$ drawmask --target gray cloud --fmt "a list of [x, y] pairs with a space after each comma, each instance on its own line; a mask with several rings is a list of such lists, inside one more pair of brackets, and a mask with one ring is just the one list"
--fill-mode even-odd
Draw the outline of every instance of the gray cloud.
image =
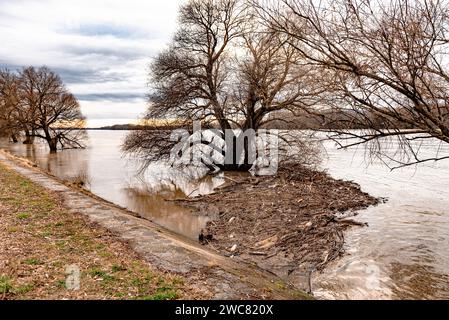
[[147, 67], [152, 57], [164, 47], [169, 40], [175, 28], [178, 6], [185, 0], [146, 1], [136, 0], [120, 1], [98, 0], [61, 1], [47, 0], [1, 0], [0, 17], [0, 42], [7, 45], [0, 46], [0, 68], [6, 67], [13, 70], [32, 65], [37, 66], [46, 65], [58, 73], [71, 91], [77, 96], [86, 115], [90, 118], [113, 119], [118, 117], [131, 118], [143, 112], [145, 108], [144, 98], [147, 90]]

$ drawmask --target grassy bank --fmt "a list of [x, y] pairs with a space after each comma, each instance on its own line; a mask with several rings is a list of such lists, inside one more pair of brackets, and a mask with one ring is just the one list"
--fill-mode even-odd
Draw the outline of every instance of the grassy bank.
[[[0, 299], [153, 299], [158, 300], [188, 298], [195, 298], [196, 292], [186, 284], [182, 278], [154, 270], [134, 253], [126, 244], [120, 241], [107, 231], [91, 224], [83, 216], [69, 214], [56, 194], [47, 191], [0, 164]], [[66, 287], [67, 267], [75, 264], [80, 270], [80, 290], [71, 290]]]

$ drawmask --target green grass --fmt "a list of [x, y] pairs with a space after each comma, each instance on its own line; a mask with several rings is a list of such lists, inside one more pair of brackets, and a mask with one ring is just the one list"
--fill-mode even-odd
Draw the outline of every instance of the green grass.
[[[0, 164], [0, 196], [2, 207], [6, 208], [1, 227], [5, 236], [12, 243], [23, 249], [23, 255], [15, 255], [11, 252], [2, 253], [1, 259], [10, 259], [15, 267], [0, 272], [0, 294], [0, 298], [4, 295], [6, 299], [52, 299], [71, 298], [138, 299], [165, 300], [183, 297], [185, 284], [180, 278], [152, 270], [146, 261], [141, 260], [128, 248], [119, 241], [115, 242], [111, 236], [103, 237], [106, 231], [91, 227], [83, 218], [69, 213], [63, 205], [60, 198]], [[67, 290], [65, 270], [71, 264], [79, 264], [81, 271], [81, 288], [79, 292]]]
[[49, 237], [53, 235], [53, 232], [51, 231], [42, 231], [40, 235], [44, 238]]
[[66, 288], [66, 280], [59, 280], [56, 282], [56, 286], [59, 288], [67, 289]]
[[24, 262], [25, 264], [32, 265], [39, 265], [43, 263], [38, 259], [34, 258], [28, 258], [30, 259], [26, 259]]
[[18, 213], [16, 217], [21, 220], [27, 219], [31, 216], [27, 213]]
[[179, 296], [176, 292], [172, 291], [168, 292], [166, 292], [156, 293], [152, 295], [148, 296], [144, 296], [141, 300], [174, 300], [178, 298]]
[[119, 265], [114, 265], [111, 267], [111, 271], [114, 273], [121, 272], [121, 271], [125, 271], [127, 270], [126, 267]]
[[10, 293], [18, 295], [27, 293], [34, 289], [34, 285], [32, 284], [26, 284], [15, 287], [13, 284], [13, 279], [9, 278], [11, 277], [2, 276], [1, 278], [0, 276], [0, 294], [6, 294]]
[[133, 285], [139, 288], [140, 289], [142, 289], [151, 282], [152, 282], [152, 275], [148, 274], [141, 277], [136, 277], [132, 279], [131, 280], [132, 285]]
[[11, 292], [13, 287], [11, 282], [11, 278], [5, 276], [1, 276], [0, 279], [0, 294], [5, 294]]
[[31, 187], [31, 185], [30, 181], [26, 180], [22, 180], [20, 183], [20, 186], [24, 187], [24, 189], [26, 189], [30, 187]]
[[105, 281], [111, 281], [116, 279], [113, 276], [102, 270], [97, 268], [93, 268], [89, 270], [88, 269], [88, 273], [91, 277], [96, 278], [101, 278]]
[[14, 294], [16, 294], [20, 295], [25, 294], [33, 290], [34, 289], [34, 285], [32, 284], [27, 284], [19, 286], [18, 287], [13, 289]]
[[142, 297], [143, 300], [172, 300], [176, 299], [180, 296], [179, 295], [175, 286], [166, 283], [163, 279], [159, 278], [158, 281], [158, 286], [159, 286], [154, 294], [145, 296]]

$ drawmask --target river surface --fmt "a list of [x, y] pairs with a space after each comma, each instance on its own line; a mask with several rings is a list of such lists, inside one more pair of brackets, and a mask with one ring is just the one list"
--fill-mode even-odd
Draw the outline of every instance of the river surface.
[[[389, 198], [386, 203], [360, 212], [356, 220], [368, 223], [369, 227], [352, 229], [345, 234], [346, 255], [329, 266], [324, 273], [316, 276], [314, 280], [315, 286], [314, 294], [319, 297], [329, 299], [449, 299], [449, 159], [391, 171], [379, 161], [367, 162], [364, 149], [356, 149], [345, 151], [339, 150], [331, 143], [325, 143], [328, 159], [323, 165], [333, 177], [354, 181], [360, 184], [363, 190], [374, 196]], [[422, 155], [435, 156], [435, 151], [439, 145], [436, 141], [429, 140], [421, 147]], [[446, 145], [440, 150], [441, 154], [449, 154], [449, 149]]]
[[[322, 274], [316, 274], [313, 279], [313, 291], [318, 298], [337, 299], [449, 299], [449, 160], [391, 171], [379, 162], [366, 163], [364, 150], [341, 151], [331, 143], [325, 143], [327, 158], [322, 166], [334, 177], [354, 181], [360, 184], [363, 190], [375, 196], [388, 198], [387, 203], [361, 211], [356, 220], [368, 223], [369, 227], [352, 229], [346, 233], [346, 253], [344, 257], [333, 263]], [[31, 146], [9, 144], [5, 141], [0, 141], [0, 147], [36, 162], [38, 166], [65, 180], [85, 182], [87, 188], [98, 196], [131, 210], [171, 230], [195, 240], [210, 218], [196, 215], [175, 203], [164, 200], [209, 193], [225, 182], [224, 176], [209, 177], [194, 181], [200, 176], [198, 172], [185, 173], [163, 165], [152, 165], [144, 175], [137, 175], [139, 164], [122, 156], [120, 145], [126, 131], [89, 131], [89, 148], [82, 150], [69, 150], [50, 155], [44, 143]], [[423, 148], [423, 152], [435, 150], [436, 143], [430, 140]]]
[[0, 148], [5, 149], [18, 156], [24, 157], [35, 162], [39, 167], [66, 181], [73, 182], [83, 181], [87, 189], [100, 197], [132, 211], [173, 231], [192, 239], [197, 239], [200, 232], [211, 218], [194, 214], [188, 209], [168, 200], [179, 199], [208, 193], [225, 182], [223, 176], [209, 177], [198, 180], [202, 173], [181, 171], [159, 164], [150, 166], [144, 174], [139, 174], [140, 164], [124, 156], [119, 148], [127, 132], [123, 131], [113, 131], [93, 130], [88, 132], [89, 140], [87, 149], [81, 150], [67, 150], [53, 154], [49, 153], [47, 146], [37, 140], [34, 145], [10, 144], [4, 140], [0, 140]]

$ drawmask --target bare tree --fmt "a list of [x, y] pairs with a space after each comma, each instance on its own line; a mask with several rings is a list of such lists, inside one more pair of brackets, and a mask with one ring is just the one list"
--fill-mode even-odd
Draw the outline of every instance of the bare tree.
[[227, 54], [232, 41], [243, 33], [245, 21], [244, 9], [238, 0], [193, 0], [181, 8], [179, 20], [180, 26], [169, 49], [158, 56], [152, 65], [151, 83], [153, 91], [152, 100], [154, 106], [149, 111], [149, 115], [154, 117], [171, 115], [179, 118], [207, 120], [211, 116], [216, 119], [222, 129], [229, 129], [231, 126], [226, 116], [226, 108], [228, 97], [225, 90], [227, 77]]
[[[277, 118], [285, 118], [283, 111], [293, 111], [298, 108], [307, 108], [310, 97], [314, 95], [311, 90], [312, 70], [298, 61], [298, 54], [285, 38], [278, 34], [258, 29], [262, 27], [245, 2], [234, 0], [192, 0], [182, 7], [180, 13], [180, 29], [176, 34], [169, 49], [157, 56], [151, 67], [150, 84], [152, 91], [149, 96], [150, 104], [146, 119], [184, 119], [188, 123], [199, 120], [205, 127], [218, 127], [215, 138], [224, 140], [224, 131], [237, 130], [232, 143], [227, 140], [225, 149], [234, 157], [232, 162], [217, 166], [222, 170], [248, 170], [255, 164], [250, 160], [251, 148], [257, 142], [245, 140], [245, 146], [240, 153], [235, 151], [236, 142], [244, 136], [245, 131], [250, 129], [257, 130]], [[131, 133], [125, 141], [124, 150], [141, 156], [146, 163], [169, 156], [173, 146], [168, 137], [169, 132], [147, 130]]]
[[[229, 98], [225, 88], [228, 75], [227, 64], [227, 54], [232, 41], [243, 33], [246, 21], [243, 8], [240, 2], [236, 0], [194, 0], [181, 7], [179, 17], [180, 28], [175, 35], [169, 49], [157, 56], [151, 66], [150, 83], [150, 106], [146, 115], [146, 119], [165, 119], [172, 118], [178, 121], [184, 120], [189, 123], [194, 120], [210, 123], [215, 120], [223, 131], [233, 128], [226, 113]], [[168, 133], [147, 130], [139, 133], [134, 132], [127, 139], [124, 146], [124, 150], [138, 154], [149, 161], [161, 158], [168, 157], [174, 144], [170, 141]]]
[[[17, 120], [21, 123], [22, 127], [25, 137], [24, 144], [33, 144], [35, 139], [35, 134], [38, 129], [35, 121], [37, 114], [38, 96], [35, 91], [37, 86], [36, 81], [37, 81], [34, 67], [30, 67], [22, 70], [19, 74], [19, 87], [18, 91], [19, 97], [19, 103], [17, 107]], [[26, 81], [27, 77], [29, 79], [35, 79], [31, 81]]]
[[30, 67], [23, 70], [20, 74], [19, 82], [20, 86], [19, 92], [20, 98], [19, 109], [24, 128], [28, 136], [42, 138], [47, 142], [51, 152], [56, 152], [58, 147], [63, 149], [72, 148], [82, 148], [85, 132], [73, 128], [82, 128], [84, 125], [84, 118], [81, 112], [79, 104], [75, 97], [67, 90], [59, 76], [46, 67], [37, 68]]
[[[299, 53], [332, 81], [327, 82], [327, 106], [345, 112], [350, 122], [369, 129], [359, 131], [337, 130], [332, 136], [343, 148], [368, 143], [374, 154], [393, 161], [395, 167], [421, 162], [445, 159], [447, 155], [420, 156], [421, 144], [431, 138], [437, 139], [443, 143], [449, 143], [449, 72], [447, 62], [449, 12], [446, 1], [415, 1], [399, 0], [377, 1], [353, 0], [320, 1], [302, 0], [283, 0], [279, 2], [259, 1], [254, 2], [262, 17], [271, 28], [294, 39], [291, 43]], [[383, 141], [389, 138], [397, 139], [403, 153], [388, 154], [382, 149]], [[377, 125], [373, 122], [373, 116], [378, 120]]]
[[240, 125], [243, 130], [250, 128], [258, 129], [268, 125], [273, 122], [280, 122], [291, 123], [292, 117], [304, 112], [313, 112], [313, 106], [318, 102], [317, 98], [324, 89], [316, 79], [318, 74], [314, 68], [308, 62], [304, 60], [295, 47], [291, 45], [291, 37], [263, 28], [258, 24], [255, 31], [247, 34], [243, 37], [243, 42], [240, 48], [244, 49], [245, 55], [238, 57], [237, 62], [239, 69], [237, 73], [238, 77], [236, 84], [237, 94], [234, 100], [239, 112], [239, 117], [243, 116], [244, 120]]
[[0, 136], [6, 136], [10, 138], [14, 143], [18, 143], [18, 137], [20, 133], [22, 127], [18, 120], [17, 110], [19, 102], [18, 93], [18, 81], [17, 77], [8, 70], [0, 70]]

